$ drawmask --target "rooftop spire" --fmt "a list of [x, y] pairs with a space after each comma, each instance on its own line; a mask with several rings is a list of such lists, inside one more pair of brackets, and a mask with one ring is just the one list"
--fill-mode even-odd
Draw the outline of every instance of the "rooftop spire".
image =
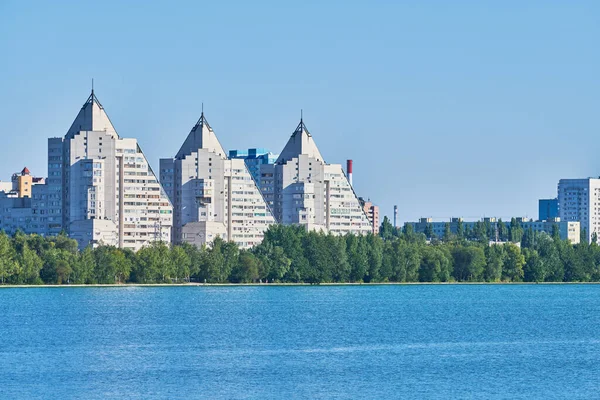
[[210, 126], [204, 115], [203, 108], [203, 102], [202, 105], [202, 110], [200, 118], [190, 132], [175, 157], [177, 159], [182, 159], [194, 152], [196, 152], [200, 149], [206, 149], [219, 155], [224, 158], [226, 158], [226, 154], [218, 140], [213, 130]]
[[95, 95], [93, 85], [92, 83], [92, 91], [65, 136], [68, 140], [73, 137], [81, 131], [103, 131], [108, 132], [113, 136], [118, 137], [117, 133], [103, 107]]
[[301, 120], [282, 151], [276, 162], [279, 164], [284, 163], [302, 154], [308, 155], [320, 161], [324, 161], [310, 133], [303, 122], [303, 111], [301, 108]]

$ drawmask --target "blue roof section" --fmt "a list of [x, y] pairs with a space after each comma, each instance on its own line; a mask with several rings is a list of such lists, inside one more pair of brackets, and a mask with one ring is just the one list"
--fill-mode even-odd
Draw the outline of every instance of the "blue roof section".
[[272, 152], [271, 154], [268, 149], [264, 148], [252, 148], [245, 150], [229, 150], [229, 158], [257, 158], [261, 157], [266, 156], [270, 159], [274, 156]]

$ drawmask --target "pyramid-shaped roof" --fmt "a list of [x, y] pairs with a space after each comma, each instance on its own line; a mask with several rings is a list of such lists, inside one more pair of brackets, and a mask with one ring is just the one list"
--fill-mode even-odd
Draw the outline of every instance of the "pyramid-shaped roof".
[[296, 158], [301, 154], [305, 154], [311, 157], [324, 162], [324, 160], [310, 133], [301, 119], [299, 124], [293, 133], [282, 151], [276, 162], [277, 164], [284, 163], [294, 158]]
[[219, 155], [224, 158], [227, 158], [226, 154], [212, 129], [206, 120], [203, 111], [200, 118], [197, 122], [188, 135], [177, 154], [175, 158], [178, 159], [182, 159], [199, 149], [206, 149]]
[[91, 94], [83, 105], [81, 109], [70, 128], [65, 136], [66, 139], [72, 139], [79, 131], [104, 131], [110, 134], [114, 137], [118, 137], [118, 135], [103, 107], [92, 90]]

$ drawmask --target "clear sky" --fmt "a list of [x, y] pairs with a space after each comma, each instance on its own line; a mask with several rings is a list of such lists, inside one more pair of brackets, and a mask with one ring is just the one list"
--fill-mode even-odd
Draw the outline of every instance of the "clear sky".
[[64, 135], [90, 91], [92, 77], [97, 94], [121, 137], [135, 137], [157, 171], [159, 158], [173, 156], [200, 114], [202, 101], [207, 118], [225, 148], [265, 147], [279, 153], [298, 123], [300, 112], [327, 162], [344, 164], [347, 158], [353, 159], [355, 191], [380, 205], [382, 213], [391, 216], [394, 203], [399, 206], [399, 222], [427, 216], [439, 219], [460, 216], [471, 219], [487, 216], [537, 216], [537, 198], [555, 197], [558, 179], [600, 175], [600, 22], [600, 2], [596, 1], [299, 1], [173, 1], [167, 2], [135, 1], [40, 1], [0, 0], [0, 179], [5, 180], [26, 165], [36, 175], [46, 175], [46, 138]]

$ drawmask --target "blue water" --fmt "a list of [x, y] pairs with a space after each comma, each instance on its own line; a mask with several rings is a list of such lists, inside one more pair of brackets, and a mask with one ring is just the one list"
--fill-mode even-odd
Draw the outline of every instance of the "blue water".
[[464, 285], [406, 286], [238, 287], [161, 287], [0, 289], [0, 399], [101, 399], [105, 398], [144, 399], [233, 398], [237, 399], [336, 398], [523, 398], [600, 398], [600, 285]]

